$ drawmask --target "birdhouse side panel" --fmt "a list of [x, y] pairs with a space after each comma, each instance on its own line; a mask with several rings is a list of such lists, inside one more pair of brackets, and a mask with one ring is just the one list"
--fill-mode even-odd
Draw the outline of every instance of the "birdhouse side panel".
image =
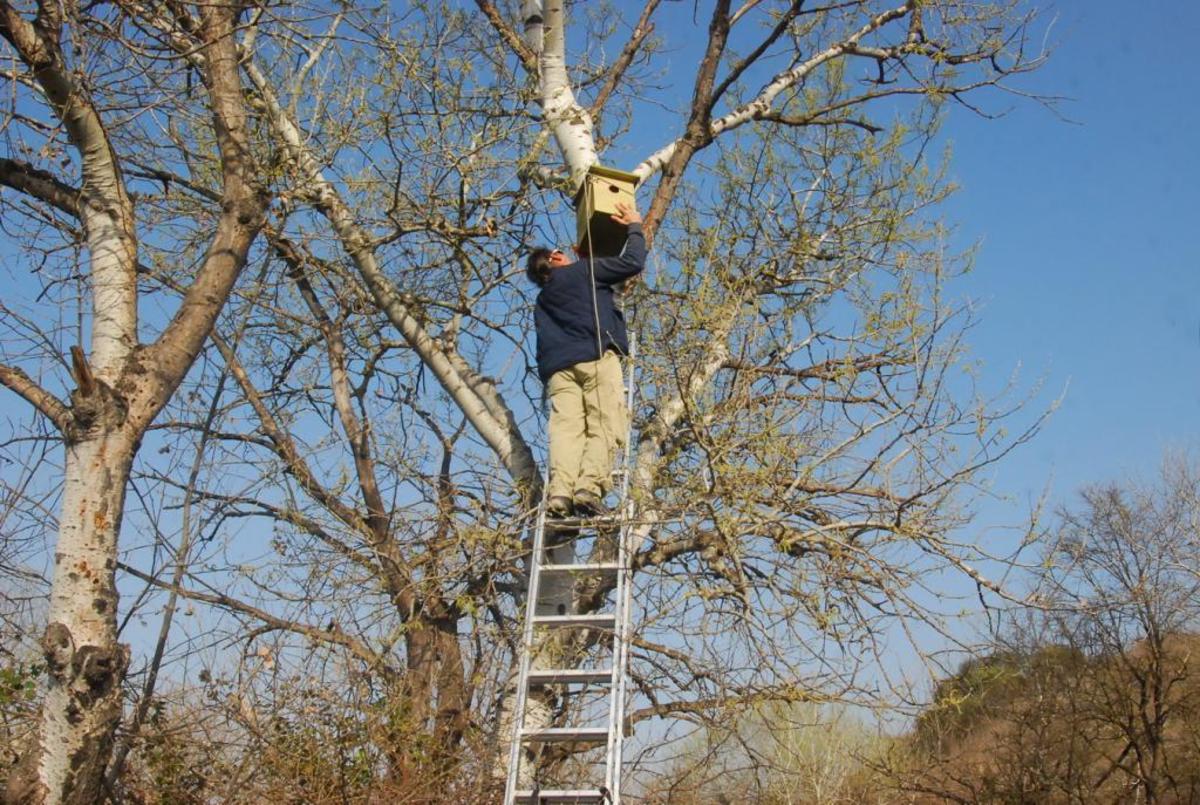
[[618, 254], [623, 247], [626, 236], [626, 227], [613, 221], [611, 216], [617, 212], [617, 204], [623, 202], [631, 207], [635, 206], [634, 185], [630, 183], [601, 176], [587, 176], [585, 181], [577, 211], [578, 242], [596, 256], [610, 256]]

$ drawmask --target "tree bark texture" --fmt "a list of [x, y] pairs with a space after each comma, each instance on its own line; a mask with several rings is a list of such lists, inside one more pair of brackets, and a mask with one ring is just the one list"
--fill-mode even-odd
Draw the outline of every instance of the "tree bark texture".
[[[597, 161], [592, 118], [589, 112], [578, 103], [570, 83], [566, 65], [564, 5], [563, 0], [548, 0], [543, 3], [544, 47], [540, 55], [540, 85], [543, 114], [555, 137], [569, 172], [572, 188], [578, 188], [589, 167]], [[535, 36], [527, 30], [527, 44], [536, 40]]]
[[104, 771], [122, 710], [121, 684], [129, 659], [129, 648], [117, 643], [117, 594], [114, 582], [115, 559], [126, 485], [133, 454], [133, 442], [127, 430], [105, 428], [67, 447], [63, 495], [63, 514], [55, 555], [55, 579], [42, 646], [46, 665], [46, 692], [41, 714], [37, 753], [30, 753], [26, 774], [12, 777], [7, 795], [9, 801], [88, 803], [99, 802]]

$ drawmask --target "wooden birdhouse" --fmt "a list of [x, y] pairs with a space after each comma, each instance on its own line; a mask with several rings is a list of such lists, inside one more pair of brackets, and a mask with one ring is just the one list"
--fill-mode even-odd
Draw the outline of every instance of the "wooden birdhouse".
[[620, 253], [625, 243], [627, 227], [613, 221], [611, 215], [616, 212], [616, 204], [621, 201], [634, 207], [638, 177], [634, 174], [594, 164], [589, 168], [575, 199], [577, 215], [577, 243], [594, 256], [614, 256]]

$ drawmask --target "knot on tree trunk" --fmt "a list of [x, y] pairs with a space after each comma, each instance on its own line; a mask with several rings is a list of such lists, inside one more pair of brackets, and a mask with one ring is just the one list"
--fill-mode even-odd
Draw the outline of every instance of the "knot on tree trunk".
[[63, 672], [70, 666], [74, 651], [73, 639], [69, 629], [64, 624], [56, 622], [48, 625], [41, 640], [41, 646], [49, 675], [59, 681], [63, 680]]
[[77, 697], [82, 697], [90, 703], [112, 692], [123, 677], [130, 658], [129, 646], [118, 644], [110, 646], [84, 645], [77, 647], [70, 629], [59, 621], [48, 625], [41, 640], [41, 646], [49, 675], [60, 684], [72, 685]]
[[102, 381], [96, 380], [92, 394], [86, 394], [80, 389], [73, 390], [71, 394], [71, 405], [76, 427], [72, 435], [77, 441], [98, 428], [119, 428], [124, 422], [128, 411], [124, 400]]
[[75, 653], [72, 659], [72, 668], [73, 674], [78, 683], [76, 687], [77, 695], [94, 701], [104, 697], [116, 688], [123, 677], [130, 658], [130, 650], [128, 646], [118, 644], [110, 647], [87, 645], [80, 647]]
[[78, 346], [72, 346], [71, 351], [73, 376], [78, 386], [70, 394], [74, 426], [68, 436], [68, 441], [79, 441], [98, 428], [116, 428], [125, 423], [128, 407], [125, 399], [106, 383], [94, 376], [82, 351]]

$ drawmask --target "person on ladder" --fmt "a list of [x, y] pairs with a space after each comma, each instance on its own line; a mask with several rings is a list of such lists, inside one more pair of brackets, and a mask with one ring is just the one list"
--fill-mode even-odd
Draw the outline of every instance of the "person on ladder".
[[530, 253], [527, 264], [527, 277], [540, 288], [535, 309], [537, 367], [549, 401], [549, 486], [547, 492], [547, 515], [553, 518], [588, 517], [608, 513], [603, 500], [611, 486], [611, 469], [627, 433], [627, 417], [620, 357], [629, 354], [624, 317], [614, 303], [614, 286], [642, 272], [647, 251], [639, 212], [631, 205], [617, 202], [613, 221], [627, 228], [625, 247], [619, 256], [606, 257], [592, 256], [575, 246], [576, 258], [559, 249], [537, 248]]

